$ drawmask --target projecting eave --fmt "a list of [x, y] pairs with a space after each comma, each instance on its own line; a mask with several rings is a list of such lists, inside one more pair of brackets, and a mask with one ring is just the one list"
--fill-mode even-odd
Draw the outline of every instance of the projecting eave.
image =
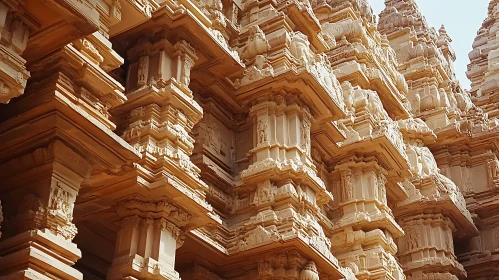
[[493, 149], [499, 157], [499, 130], [494, 129], [477, 132], [478, 131], [473, 132], [464, 127], [462, 129], [458, 124], [454, 124], [442, 129], [435, 131], [437, 137], [437, 141], [427, 145], [433, 151], [437, 151], [442, 149], [442, 147], [453, 149], [461, 148], [466, 150], [468, 149], [477, 150], [494, 148]]
[[173, 42], [184, 40], [188, 42], [196, 51], [197, 60], [193, 70], [193, 76], [196, 71], [207, 71], [218, 77], [222, 78], [243, 70], [245, 66], [241, 63], [238, 53], [230, 48], [219, 32], [213, 29], [212, 21], [197, 8], [191, 0], [182, 0], [182, 5], [177, 5], [172, 1], [154, 11], [151, 18], [145, 22], [126, 31], [112, 38], [116, 50], [123, 56], [129, 46], [122, 42], [135, 43], [139, 38], [151, 36], [158, 32], [166, 31], [169, 40]]
[[471, 254], [468, 256], [464, 256], [458, 255], [458, 260], [464, 267], [469, 275], [472, 275], [476, 277], [481, 277], [494, 276], [499, 275], [499, 253], [497, 250], [490, 252], [490, 254], [480, 252], [480, 255], [478, 250], [476, 254]]
[[92, 33], [99, 30], [100, 22], [100, 16], [95, 6], [91, 5], [93, 1], [85, 0], [52, 0], [50, 1], [23, 1], [12, 5], [26, 10], [21, 12], [9, 11], [18, 14], [24, 18], [24, 22], [29, 24], [30, 30], [30, 35], [29, 42], [23, 54], [23, 58], [31, 62], [55, 50], [60, 48], [81, 37]]
[[404, 96], [399, 91], [395, 85], [389, 80], [385, 74], [380, 71], [373, 71], [369, 78], [361, 64], [356, 62], [354, 63], [346, 63], [336, 68], [334, 73], [340, 83], [348, 82], [355, 86], [357, 85], [364, 89], [368, 89], [375, 90], [378, 94], [386, 111], [394, 120], [404, 119], [410, 117], [410, 113], [404, 105], [401, 100]]
[[[113, 174], [101, 174], [100, 185], [92, 187], [87, 185], [83, 187], [81, 193], [78, 197], [75, 207], [75, 221], [92, 220], [103, 222], [118, 220], [115, 211], [111, 210], [117, 202], [132, 199], [147, 198], [153, 201], [159, 201], [167, 197], [169, 201], [182, 208], [190, 214], [192, 218], [189, 221], [183, 228], [189, 230], [200, 226], [221, 224], [221, 219], [215, 212], [212, 206], [205, 201], [203, 197], [198, 195], [192, 188], [203, 189], [207, 186], [199, 186], [199, 181], [195, 178], [186, 174], [173, 163], [169, 163], [167, 167], [168, 171], [166, 173], [171, 175], [160, 175], [152, 174], [148, 171], [139, 165], [130, 168], [130, 171]], [[108, 226], [113, 229], [111, 225]]]
[[305, 71], [296, 72], [291, 69], [275, 77], [270, 76], [243, 86], [237, 89], [235, 98], [243, 104], [249, 104], [252, 100], [267, 99], [273, 95], [283, 93], [298, 93], [300, 99], [304, 101], [309, 108], [314, 118], [315, 123], [323, 123], [340, 119], [346, 116], [344, 109], [344, 104], [339, 100], [331, 95], [340, 94], [333, 89], [330, 90], [326, 88], [311, 74]]
[[457, 239], [466, 238], [477, 236], [479, 232], [470, 217], [462, 212], [453, 200], [449, 194], [443, 194], [438, 198], [424, 198], [402, 206], [398, 206], [394, 211], [395, 216], [399, 218], [405, 215], [411, 215], [415, 213], [441, 213], [450, 218], [457, 229], [453, 237]]
[[177, 108], [180, 108], [185, 115], [191, 119], [199, 121], [199, 116], [202, 111], [201, 106], [195, 102], [191, 102], [192, 98], [192, 93], [172, 78], [161, 85], [153, 86], [144, 86], [127, 94], [128, 100], [124, 104], [117, 107], [111, 112], [116, 115], [121, 115], [141, 106], [145, 106], [149, 104], [157, 104], [163, 106], [171, 104]]
[[129, 165], [141, 158], [138, 152], [124, 140], [91, 116], [83, 109], [66, 100], [62, 93], [56, 92], [54, 97], [50, 101], [39, 106], [35, 109], [27, 111], [3, 123], [0, 128], [1, 154], [4, 159], [15, 156], [23, 151], [39, 147], [56, 139], [60, 139], [67, 143], [74, 151], [87, 155], [87, 159], [93, 163], [93, 171], [104, 170], [116, 170], [125, 165]]
[[406, 156], [402, 154], [401, 150], [394, 145], [387, 135], [383, 134], [377, 137], [366, 137], [358, 141], [350, 143], [342, 144], [336, 152], [335, 159], [339, 159], [353, 155], [376, 156], [380, 164], [388, 173], [387, 177], [390, 182], [394, 182], [387, 191], [388, 191], [388, 195], [396, 198], [399, 200], [407, 199], [408, 195], [404, 188], [395, 182], [400, 182], [412, 176]]
[[128, 1], [120, 1], [121, 7], [121, 18], [127, 20], [122, 20], [111, 26], [109, 32], [110, 37], [113, 37], [129, 30], [149, 20], [151, 16], [151, 12], [160, 6], [153, 0], [138, 1], [138, 0], [130, 0]]
[[274, 251], [283, 249], [296, 250], [311, 260], [315, 262], [317, 269], [325, 275], [335, 279], [342, 279], [346, 276], [340, 271], [340, 267], [336, 259], [330, 259], [326, 257], [314, 247], [309, 244], [309, 242], [299, 235], [295, 237], [266, 245], [241, 252], [232, 253], [219, 244], [215, 246], [210, 243], [208, 238], [198, 231], [194, 230], [189, 233], [189, 237], [181, 248], [177, 252], [177, 258], [180, 265], [189, 263], [196, 260], [191, 257], [197, 255], [200, 250], [205, 257], [213, 262], [211, 264], [217, 267], [213, 269], [219, 275], [226, 277], [238, 277], [240, 272], [244, 275], [245, 271], [240, 269], [243, 262], [246, 267], [257, 267], [260, 260], [266, 255]]
[[320, 53], [328, 50], [334, 47], [335, 41], [330, 42], [326, 41], [322, 34], [322, 28], [318, 20], [315, 15], [305, 8], [301, 8], [297, 6], [296, 2], [290, 2], [293, 4], [287, 7], [287, 14], [290, 18], [296, 25], [298, 30], [306, 34], [312, 46]]

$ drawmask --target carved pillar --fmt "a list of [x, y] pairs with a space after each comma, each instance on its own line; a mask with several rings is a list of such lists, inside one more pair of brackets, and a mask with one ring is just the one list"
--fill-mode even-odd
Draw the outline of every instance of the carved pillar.
[[[189, 158], [194, 148], [194, 140], [190, 134], [193, 127], [201, 118], [203, 114], [202, 109], [194, 99], [192, 93], [188, 87], [190, 79], [190, 70], [196, 58], [194, 49], [185, 41], [180, 41], [172, 45], [166, 38], [166, 34], [161, 33], [154, 44], [144, 38], [140, 39], [135, 46], [128, 50], [130, 65], [128, 70], [127, 89], [128, 102], [114, 111], [125, 120], [122, 138], [132, 145], [141, 153], [154, 156], [157, 166], [145, 166], [152, 172], [156, 172], [167, 166], [173, 170], [181, 170], [187, 174], [185, 186], [191, 194], [204, 203], [206, 184], [199, 179], [199, 168], [194, 165]], [[185, 188], [179, 184], [174, 187]]]
[[[118, 233], [114, 260], [108, 274], [108, 279], [180, 279], [178, 274], [174, 269], [176, 249], [182, 245], [183, 235], [183, 227], [189, 222], [189, 230], [201, 227], [209, 223], [218, 224], [220, 220], [206, 200], [207, 185], [199, 178], [200, 169], [192, 163], [190, 157], [194, 147], [194, 139], [190, 133], [203, 114], [202, 109], [194, 99], [189, 86], [191, 69], [196, 59], [195, 51], [186, 41], [170, 42], [165, 32], [160, 32], [149, 38], [139, 38], [134, 46], [127, 51], [129, 62], [126, 85], [128, 101], [113, 112], [122, 119], [122, 138], [132, 145], [143, 157], [137, 164], [139, 171], [129, 185], [124, 186], [123, 196], [118, 199], [125, 201], [116, 206], [121, 220], [121, 227]], [[137, 193], [144, 194], [140, 201], [134, 198]], [[176, 205], [168, 201], [175, 201]]]
[[333, 245], [332, 250], [344, 267], [350, 268], [359, 279], [368, 275], [375, 274], [384, 279], [404, 279], [404, 274], [395, 257], [397, 249], [393, 238], [403, 236], [403, 231], [394, 219], [392, 211], [388, 205], [386, 171], [378, 165], [375, 158], [362, 158], [352, 157], [337, 164], [333, 173], [334, 186], [336, 197], [340, 198], [334, 211], [339, 217], [335, 222], [336, 226], [331, 240]]
[[[323, 216], [319, 215], [320, 207], [331, 200], [333, 196], [325, 189], [325, 184], [317, 174], [317, 169], [310, 156], [310, 129], [312, 118], [307, 107], [294, 94], [274, 95], [274, 99], [254, 103], [250, 110], [253, 137], [252, 138], [253, 148], [249, 151], [251, 165], [240, 174], [245, 188], [235, 200], [235, 214], [243, 213], [240, 217], [241, 221], [237, 228], [238, 236], [230, 241], [229, 250], [245, 254], [257, 248], [261, 251], [282, 241], [290, 247], [296, 242], [303, 242], [314, 248], [314, 252], [300, 252], [308, 258], [316, 257], [326, 259], [331, 265], [319, 268], [333, 276], [338, 267], [337, 259], [330, 252], [331, 245], [320, 222], [326, 222]], [[278, 264], [269, 265], [276, 266], [273, 276], [266, 273], [268, 264], [259, 264], [259, 277], [250, 279], [279, 279], [274, 277], [283, 277], [285, 268], [279, 268]], [[299, 279], [299, 269], [293, 279]]]
[[278, 150], [284, 149], [280, 146], [287, 145], [289, 148], [286, 152], [285, 158], [293, 158], [308, 166], [313, 166], [312, 161], [310, 156], [311, 142], [310, 130], [311, 126], [311, 117], [309, 109], [294, 97], [290, 95], [288, 96], [277, 96], [276, 101], [267, 101], [254, 105], [251, 110], [253, 125], [253, 139], [254, 147], [250, 152], [253, 156], [255, 161], [269, 160], [269, 158], [279, 159], [282, 153]]
[[46, 147], [38, 149], [33, 152], [14, 159], [1, 166], [2, 197], [10, 199], [4, 201], [5, 216], [4, 231], [4, 238], [0, 243], [0, 276], [24, 279], [43, 279], [50, 277], [61, 279], [82, 279], [81, 273], [71, 267], [81, 256], [80, 251], [72, 241], [78, 230], [72, 222], [74, 204], [81, 182], [89, 176], [91, 168], [89, 162], [60, 141], [56, 140]]
[[19, 16], [14, 8], [9, 6], [4, 2], [0, 2], [0, 33], [1, 43], [0, 52], [1, 56], [0, 61], [1, 65], [0, 70], [0, 103], [9, 103], [10, 99], [23, 94], [29, 74], [25, 66], [26, 60], [21, 56], [26, 47], [29, 35], [29, 27]]
[[[455, 279], [456, 275], [460, 277], [466, 277], [463, 266], [457, 262], [454, 252], [453, 233], [456, 229], [451, 220], [440, 214], [421, 214], [403, 219], [400, 223], [405, 232], [405, 236], [396, 240], [399, 247], [398, 259], [402, 264], [408, 280], [429, 278], [440, 279]], [[430, 269], [430, 267], [438, 265], [439, 269]]]
[[[465, 159], [453, 160], [447, 157], [448, 162], [458, 163], [452, 170], [447, 166], [440, 170], [433, 155], [424, 143], [432, 141], [436, 137], [426, 124], [420, 120], [411, 120], [398, 121], [404, 135], [410, 167], [414, 177], [403, 184], [409, 195], [407, 199], [399, 202], [395, 210], [397, 220], [405, 231], [405, 236], [397, 239], [399, 250], [397, 255], [408, 279], [461, 279], [466, 277], [466, 272], [461, 264], [457, 260], [454, 251], [454, 235], [458, 238], [475, 235], [477, 230], [473, 223], [471, 213], [467, 210], [464, 198], [455, 184], [448, 178], [442, 175], [441, 172], [449, 175], [458, 173], [464, 187], [469, 178]], [[424, 214], [419, 210], [425, 208]]]
[[186, 212], [182, 209], [164, 200], [160, 202], [147, 202], [135, 200], [129, 200], [121, 203], [117, 206], [118, 213], [121, 217], [120, 226], [117, 239], [114, 259], [111, 267], [109, 271], [107, 279], [111, 280], [118, 279], [135, 279], [148, 278], [171, 280], [180, 278], [178, 274], [174, 269], [175, 261], [175, 250], [183, 245], [184, 234], [181, 228], [189, 222], [191, 215]]

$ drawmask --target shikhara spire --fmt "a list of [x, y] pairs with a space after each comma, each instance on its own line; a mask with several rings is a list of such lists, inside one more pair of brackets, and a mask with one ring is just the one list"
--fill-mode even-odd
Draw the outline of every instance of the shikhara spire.
[[38, 279], [289, 280], [359, 279], [422, 280], [487, 279], [498, 274], [496, 253], [499, 248], [498, 201], [499, 171], [498, 146], [499, 41], [496, 37], [499, 1], [491, 1], [488, 15], [473, 45], [468, 73], [473, 85], [470, 92], [464, 91], [457, 80], [453, 64], [456, 59], [451, 38], [443, 25], [438, 29], [429, 26], [414, 0], [387, 0], [378, 20], [367, 0], [270, 1], [198, 0], [104, 0], [0, 1], [1, 44], [0, 69], [0, 217], [0, 278]]

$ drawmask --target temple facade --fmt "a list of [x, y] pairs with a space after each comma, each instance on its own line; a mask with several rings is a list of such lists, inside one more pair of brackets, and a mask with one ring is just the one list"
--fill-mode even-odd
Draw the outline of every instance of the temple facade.
[[487, 17], [477, 34], [466, 73], [471, 81], [471, 90], [462, 89], [453, 66], [456, 56], [444, 26], [438, 29], [428, 25], [415, 0], [385, 0], [385, 9], [376, 16], [367, 0], [0, 0], [0, 279], [175, 280], [498, 280], [499, 272], [499, 0], [491, 0]]

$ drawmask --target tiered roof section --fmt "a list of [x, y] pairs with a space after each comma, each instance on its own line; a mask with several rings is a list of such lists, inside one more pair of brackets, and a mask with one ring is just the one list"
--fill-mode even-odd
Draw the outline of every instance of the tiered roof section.
[[[470, 139], [468, 131], [463, 131], [463, 123], [471, 123], [481, 117], [472, 103], [469, 94], [461, 89], [453, 68], [455, 54], [450, 45], [451, 40], [443, 26], [437, 31], [429, 26], [414, 0], [385, 0], [386, 7], [380, 14], [378, 30], [385, 35], [395, 52], [398, 63], [397, 68], [404, 77], [408, 86], [407, 97], [410, 102], [410, 111], [414, 118], [399, 121], [399, 127], [403, 133], [413, 177], [403, 183], [409, 194], [409, 199], [398, 202], [395, 208], [395, 216], [406, 232], [405, 237], [399, 240], [399, 259], [409, 279], [420, 279], [420, 277], [432, 277], [436, 279], [451, 279], [467, 277], [462, 265], [458, 263], [455, 255], [452, 234], [455, 239], [474, 237], [478, 232], [466, 205], [465, 199], [460, 190], [450, 178], [452, 174], [438, 168], [435, 156], [440, 160], [444, 152], [440, 149], [436, 152], [429, 149], [427, 145], [432, 149], [442, 148], [442, 144], [457, 145]], [[424, 206], [424, 213], [417, 210]], [[425, 256], [426, 252], [434, 257]]]
[[[494, 42], [483, 43], [486, 34], [495, 41], [493, 20], [488, 19], [478, 37], [480, 51], [475, 64], [485, 66], [481, 53], [492, 57], [484, 74], [472, 72], [474, 89], [470, 95], [459, 87], [452, 65], [455, 57], [447, 31], [430, 29], [413, 0], [388, 0], [378, 22], [367, 0], [259, 0], [0, 0], [0, 24], [4, 20], [0, 52], [0, 103], [10, 103], [0, 109], [0, 196], [4, 211], [0, 247], [0, 277], [87, 279], [241, 280], [408, 279], [465, 279], [467, 273], [458, 261], [454, 245], [489, 238], [494, 231], [496, 218], [485, 218], [485, 213], [499, 213], [495, 200], [499, 163], [495, 139], [499, 121], [488, 119], [496, 110], [485, 104], [495, 98]], [[495, 254], [484, 250], [457, 252], [474, 278], [485, 264], [496, 262]], [[476, 220], [484, 230], [477, 240]], [[494, 0], [489, 18], [494, 18], [497, 8]], [[479, 178], [488, 171], [488, 179]]]
[[461, 154], [453, 156], [450, 160], [472, 162], [472, 169], [466, 170], [467, 184], [464, 184], [467, 191], [470, 211], [477, 215], [475, 219], [480, 230], [479, 236], [462, 243], [459, 257], [468, 272], [470, 278], [488, 277], [499, 273], [498, 269], [489, 269], [497, 267], [499, 260], [498, 250], [499, 246], [499, 228], [497, 224], [499, 205], [497, 201], [498, 195], [497, 188], [498, 184], [496, 171], [499, 166], [497, 140], [498, 94], [499, 93], [497, 64], [499, 51], [499, 47], [497, 34], [499, 1], [494, 0], [489, 3], [487, 16], [478, 32], [473, 45], [473, 49], [469, 54], [470, 63], [466, 73], [471, 82], [471, 99], [473, 103], [486, 118], [490, 118], [492, 122], [484, 122], [480, 125], [481, 129], [476, 129], [477, 144], [473, 150], [474, 155]]

